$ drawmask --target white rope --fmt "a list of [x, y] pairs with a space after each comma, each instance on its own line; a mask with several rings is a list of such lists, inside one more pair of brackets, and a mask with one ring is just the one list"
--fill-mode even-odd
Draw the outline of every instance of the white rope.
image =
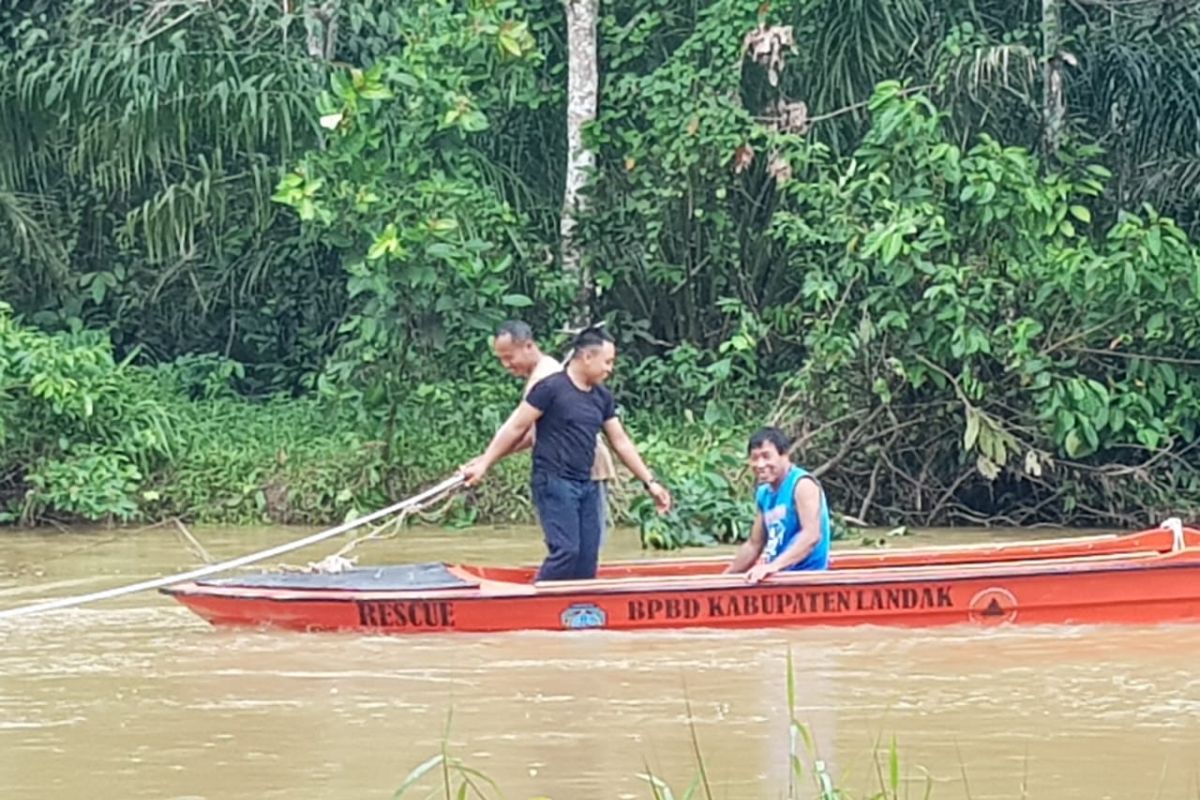
[[1171, 531], [1173, 535], [1173, 551], [1177, 552], [1185, 549], [1186, 545], [1182, 522], [1180, 518], [1176, 517], [1171, 517], [1161, 523], [1161, 527]]
[[224, 562], [210, 565], [187, 572], [78, 596], [68, 597], [0, 611], [0, 620], [48, 611], [116, 597], [196, 579], [270, 558], [326, 540], [389, 515], [423, 503], [455, 488], [464, 481], [463, 476], [456, 475], [419, 494], [365, 516], [304, 538]]

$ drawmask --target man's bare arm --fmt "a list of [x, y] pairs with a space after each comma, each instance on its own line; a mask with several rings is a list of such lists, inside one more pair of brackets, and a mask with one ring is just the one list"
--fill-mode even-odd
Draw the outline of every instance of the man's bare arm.
[[656, 481], [617, 417], [612, 417], [603, 423], [603, 429], [612, 449], [637, 479], [647, 485], [647, 489], [654, 498], [659, 513], [665, 513], [670, 510], [672, 500], [667, 489]]
[[495, 462], [510, 452], [525, 436], [542, 415], [542, 411], [523, 400], [518, 407], [496, 433], [482, 456], [464, 466], [461, 473], [467, 478], [468, 485], [473, 485], [479, 481]]
[[757, 561], [765, 544], [765, 530], [761, 512], [756, 511], [749, 538], [738, 549], [733, 560], [724, 572], [729, 573], [739, 573], [746, 572]]
[[604, 423], [603, 430], [613, 450], [639, 481], [647, 483], [653, 480], [653, 475], [645, 464], [632, 441], [625, 431], [618, 418], [612, 417]]

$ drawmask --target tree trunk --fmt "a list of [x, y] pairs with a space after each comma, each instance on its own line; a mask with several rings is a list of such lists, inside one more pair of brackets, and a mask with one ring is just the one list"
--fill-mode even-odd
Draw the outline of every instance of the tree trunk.
[[1063, 72], [1063, 59], [1060, 51], [1061, 29], [1061, 0], [1043, 0], [1043, 18], [1042, 22], [1043, 42], [1043, 149], [1048, 158], [1055, 158], [1061, 144], [1066, 118], [1066, 105]]
[[305, 22], [307, 30], [307, 47], [309, 55], [315, 60], [328, 62], [334, 60], [336, 54], [337, 32], [338, 0], [326, 0], [318, 5], [310, 5], [306, 11]]
[[593, 297], [593, 286], [590, 274], [583, 262], [575, 231], [578, 213], [584, 208], [586, 199], [581, 192], [595, 163], [595, 154], [583, 143], [583, 128], [596, 118], [598, 102], [597, 25], [599, 0], [565, 0], [568, 52], [567, 156], [564, 194], [560, 222], [561, 253], [563, 269], [576, 277], [578, 288], [574, 322], [579, 323], [587, 320]]

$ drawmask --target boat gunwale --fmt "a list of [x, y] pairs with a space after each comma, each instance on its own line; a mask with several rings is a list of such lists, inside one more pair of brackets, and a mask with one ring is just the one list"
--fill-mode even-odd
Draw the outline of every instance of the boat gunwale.
[[[921, 567], [993, 565], [1039, 561], [1048, 563], [1083, 557], [1121, 557], [1128, 554], [1150, 552], [1166, 555], [1177, 551], [1173, 548], [1170, 531], [1160, 527], [1123, 534], [1112, 533], [999, 543], [935, 545], [882, 551], [878, 548], [862, 547], [836, 550], [830, 554], [830, 570], [842, 572], [857, 569], [909, 569]], [[729, 563], [729, 555], [673, 558], [649, 558], [606, 561], [600, 565], [600, 573], [643, 568], [669, 568], [677, 571], [691, 567]], [[1133, 542], [1144, 537], [1164, 538], [1164, 546], [1156, 549], [1106, 551], [1104, 546], [1119, 541]], [[536, 572], [537, 565], [471, 565], [456, 565], [487, 570]], [[978, 560], [957, 560], [941, 562], [920, 561], [923, 557], [961, 554], [968, 556], [978, 556]], [[1184, 528], [1185, 535], [1193, 541], [1187, 549], [1200, 548], [1200, 529]], [[856, 559], [869, 560], [871, 566], [839, 567], [837, 562]], [[511, 583], [501, 578], [486, 578], [471, 572], [471, 579]], [[676, 575], [653, 575], [646, 578], [683, 577]], [[613, 581], [623, 579], [612, 577], [598, 580]], [[889, 561], [912, 562], [889, 565]], [[638, 575], [629, 575], [624, 578], [643, 578]], [[1015, 554], [1019, 557], [1007, 558], [1000, 557]], [[1071, 547], [1079, 547], [1078, 552], [1071, 552]]]
[[[829, 552], [831, 560], [848, 557], [876, 557], [880, 559], [891, 557], [919, 557], [923, 555], [935, 555], [961, 551], [975, 553], [1000, 553], [1020, 549], [1028, 549], [1032, 552], [1048, 547], [1106, 542], [1158, 534], [1170, 535], [1165, 528], [1153, 528], [1126, 534], [1111, 533], [1037, 540], [1024, 540], [1002, 543], [993, 542], [970, 544], [925, 545], [916, 547], [882, 551], [878, 548], [860, 547], [841, 549]], [[668, 564], [677, 565], [727, 563], [731, 558], [727, 555], [628, 559], [603, 562], [601, 568], [620, 568]], [[1185, 532], [1190, 532], [1200, 543], [1200, 530], [1185, 527]]]

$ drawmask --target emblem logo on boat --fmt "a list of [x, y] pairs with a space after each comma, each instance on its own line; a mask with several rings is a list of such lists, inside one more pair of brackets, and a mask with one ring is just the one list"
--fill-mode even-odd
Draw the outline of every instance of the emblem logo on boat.
[[600, 628], [605, 627], [607, 620], [606, 613], [599, 607], [590, 603], [577, 603], [570, 606], [562, 612], [561, 621], [564, 628], [569, 629], [577, 629]]
[[980, 624], [992, 625], [1013, 621], [1017, 618], [1018, 606], [1016, 598], [1010, 591], [999, 587], [992, 587], [979, 592], [971, 599], [968, 612], [971, 620]]

